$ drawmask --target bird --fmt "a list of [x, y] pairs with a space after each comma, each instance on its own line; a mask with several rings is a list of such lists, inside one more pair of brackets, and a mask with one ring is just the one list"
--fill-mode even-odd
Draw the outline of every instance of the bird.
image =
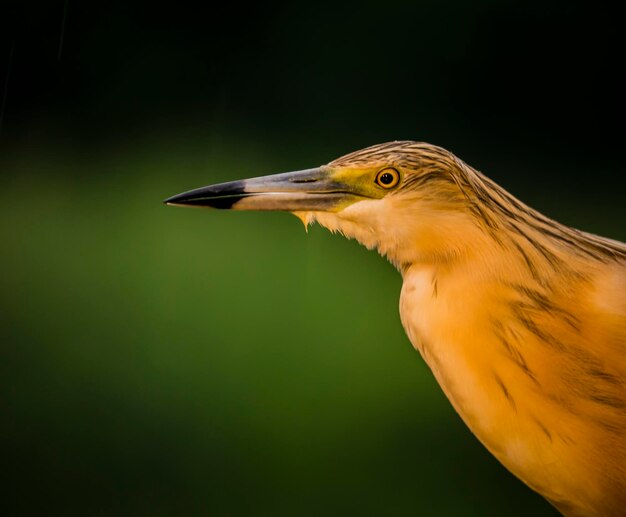
[[399, 306], [401, 322], [412, 345], [419, 352], [457, 413], [482, 444], [511, 472], [566, 516], [626, 516], [626, 244], [569, 227], [536, 211], [446, 149], [424, 142], [394, 141], [355, 151], [320, 167], [217, 184], [184, 192], [164, 201], [170, 205], [236, 210], [271, 210], [292, 212], [307, 225], [315, 223], [376, 250], [390, 261], [403, 277]]

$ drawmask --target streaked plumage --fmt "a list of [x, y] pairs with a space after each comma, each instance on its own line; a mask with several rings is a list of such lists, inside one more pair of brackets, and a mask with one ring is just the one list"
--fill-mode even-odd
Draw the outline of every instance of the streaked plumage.
[[[422, 354], [453, 406], [477, 437], [507, 468], [569, 516], [626, 515], [626, 245], [561, 225], [533, 210], [448, 151], [428, 144], [406, 141], [378, 145], [344, 156], [319, 169], [204, 188], [169, 199], [171, 203], [221, 207], [227, 197], [230, 209], [289, 209], [308, 224], [315, 221], [384, 254], [403, 275], [400, 309], [402, 323], [414, 347]], [[380, 172], [388, 169], [399, 173], [399, 183], [391, 189], [377, 182]]]

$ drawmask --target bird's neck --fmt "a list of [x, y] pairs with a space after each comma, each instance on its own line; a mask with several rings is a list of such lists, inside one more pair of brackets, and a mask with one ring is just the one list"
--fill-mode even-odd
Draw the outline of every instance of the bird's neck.
[[[476, 225], [467, 219], [455, 235], [455, 240], [411, 262], [405, 269], [400, 308], [403, 325], [413, 345], [420, 351], [455, 409], [486, 447], [512, 472], [552, 501], [560, 502], [565, 494], [585, 493], [580, 506], [600, 504], [607, 482], [601, 470], [592, 471], [599, 453], [594, 446], [612, 435], [605, 428], [623, 429], [623, 384], [618, 381], [624, 370], [604, 360], [601, 344], [605, 329], [592, 326], [604, 309], [613, 314], [623, 292], [626, 251], [623, 245], [564, 227], [524, 207], [524, 213], [508, 214], [488, 213], [490, 224]], [[584, 491], [578, 482], [584, 478]]]

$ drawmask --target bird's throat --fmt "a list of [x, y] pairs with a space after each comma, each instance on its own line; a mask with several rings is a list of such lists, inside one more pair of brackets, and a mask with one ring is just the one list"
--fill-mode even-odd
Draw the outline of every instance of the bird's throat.
[[356, 240], [368, 249], [375, 249], [401, 271], [406, 270], [412, 264], [434, 265], [455, 263], [476, 255], [483, 255], [485, 250], [492, 249], [492, 238], [464, 212], [435, 210], [430, 210], [417, 202], [407, 203], [400, 199], [389, 198], [375, 201], [360, 201], [338, 212], [299, 212], [295, 213], [306, 226], [316, 222], [334, 233], [339, 233], [348, 238]]

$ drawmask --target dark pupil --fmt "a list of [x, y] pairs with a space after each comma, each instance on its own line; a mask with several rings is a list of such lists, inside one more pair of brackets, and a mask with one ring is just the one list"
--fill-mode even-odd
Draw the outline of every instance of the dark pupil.
[[388, 185], [392, 183], [394, 178], [392, 177], [394, 176], [390, 173], [383, 173], [380, 177], [380, 182], [383, 184]]

